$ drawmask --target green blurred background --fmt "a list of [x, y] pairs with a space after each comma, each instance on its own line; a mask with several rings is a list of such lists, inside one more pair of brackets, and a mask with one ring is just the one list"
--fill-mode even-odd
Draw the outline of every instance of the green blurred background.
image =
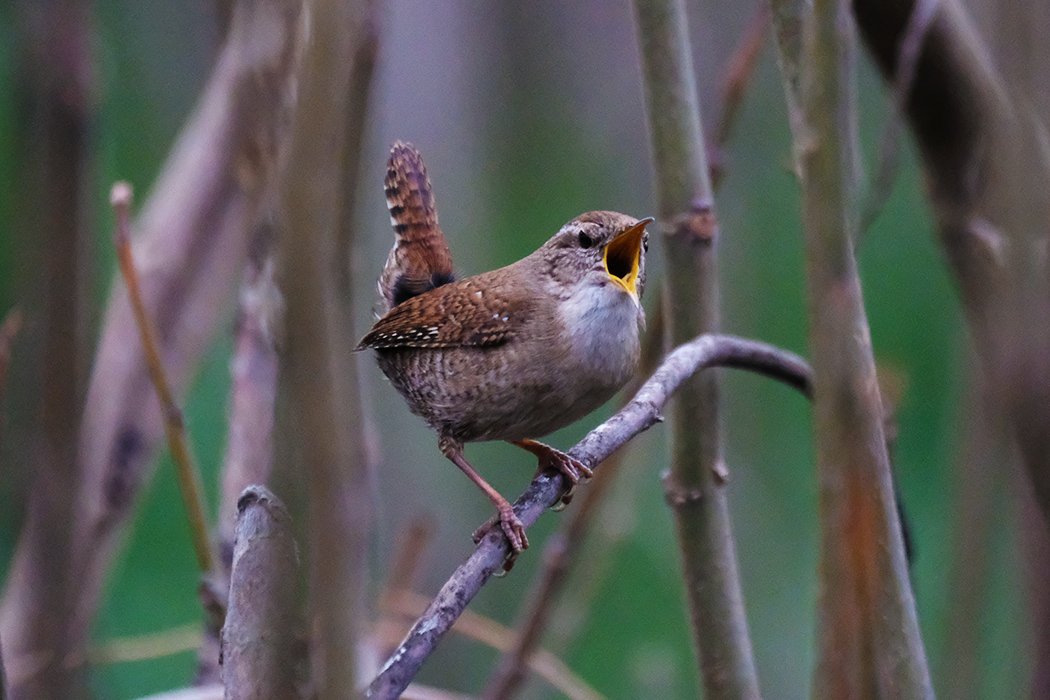
[[[392, 240], [381, 189], [387, 150], [393, 139], [410, 140], [423, 152], [434, 184], [442, 223], [461, 275], [492, 269], [530, 253], [563, 223], [582, 211], [609, 208], [644, 217], [655, 209], [632, 10], [628, 2], [502, 3], [389, 0], [382, 7], [381, 47], [366, 138], [360, 203], [355, 332], [361, 335], [371, 323], [375, 281]], [[979, 665], [972, 697], [1021, 697], [1027, 685], [1032, 629], [1019, 498], [1027, 484], [1003, 476], [989, 495], [994, 521], [966, 537], [973, 523], [957, 523], [955, 467], [963, 450], [968, 343], [957, 302], [939, 252], [910, 143], [903, 145], [902, 165], [889, 203], [859, 245], [864, 289], [877, 359], [903, 383], [895, 466], [917, 548], [913, 585], [936, 688], [943, 689], [952, 671], [946, 656], [948, 622], [956, 599], [957, 562], [972, 550], [987, 553], [976, 619]], [[699, 693], [669, 512], [658, 481], [665, 464], [667, 431], [658, 426], [638, 440], [574, 576], [546, 644], [607, 698], [689, 698]], [[748, 615], [764, 698], [798, 698], [807, 692], [812, 671], [817, 527], [809, 406], [791, 391], [761, 378], [726, 373], [723, 396], [732, 511]], [[91, 149], [84, 214], [95, 234], [90, 259], [96, 327], [113, 272], [107, 192], [113, 179], [128, 179], [143, 200], [207, 76], [220, 39], [211, 2], [102, 1], [94, 3]], [[796, 181], [790, 170], [790, 137], [773, 45], [768, 38], [724, 155], [725, 178], [719, 194], [724, 328], [806, 354], [803, 264]], [[407, 410], [367, 355], [359, 358], [381, 457], [376, 483], [378, 528], [373, 547], [373, 579], [380, 579], [395, 536], [412, 516], [429, 515], [436, 525], [419, 590], [431, 594], [470, 550], [469, 533], [489, 515], [489, 503], [439, 455], [435, 437]], [[97, 641], [166, 630], [199, 621], [194, 560], [169, 461], [165, 458], [145, 493], [95, 626]], [[33, 324], [31, 232], [22, 226], [29, 136], [34, 128], [24, 98], [25, 27], [42, 5], [18, 1], [0, 8], [0, 313], [19, 303]], [[225, 431], [232, 308], [185, 404], [189, 427], [213, 505]], [[704, 1], [689, 6], [702, 111], [709, 133], [720, 114], [722, 72], [755, 5]], [[29, 477], [19, 451], [18, 414], [32, 405], [32, 389], [12, 374], [5, 407], [9, 419], [0, 461], [0, 573], [8, 570]], [[99, 697], [118, 700], [185, 685], [193, 674], [193, 652], [99, 668], [91, 680]], [[472, 609], [511, 625], [549, 533], [565, 516], [545, 516], [512, 574], [485, 587]], [[453, 636], [425, 667], [421, 681], [466, 692], [477, 692], [497, 657], [493, 651]], [[470, 445], [467, 456], [504, 495], [520, 493], [535, 468], [531, 457], [502, 444]], [[888, 116], [884, 90], [871, 67], [861, 61], [860, 96], [865, 171], [874, 169], [880, 131]], [[607, 409], [550, 438], [565, 449], [608, 413]], [[651, 309], [661, 272], [659, 246], [654, 246], [646, 306]], [[551, 696], [548, 686], [534, 680], [531, 697]], [[31, 360], [16, 348], [12, 373]]]

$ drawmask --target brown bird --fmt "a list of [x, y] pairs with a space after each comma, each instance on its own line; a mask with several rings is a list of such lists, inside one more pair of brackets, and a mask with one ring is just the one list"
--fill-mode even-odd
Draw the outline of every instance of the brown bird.
[[553, 448], [533, 440], [575, 422], [609, 400], [633, 375], [640, 355], [639, 328], [645, 321], [640, 301], [645, 281], [646, 225], [652, 221], [606, 211], [587, 212], [568, 222], [537, 251], [510, 266], [452, 282], [450, 255], [437, 223], [433, 197], [418, 153], [409, 145], [397, 143], [392, 150], [386, 192], [397, 238], [378, 286], [385, 303], [393, 307], [377, 322], [356, 349], [375, 348], [379, 366], [415, 412], [438, 433], [440, 450], [483, 490], [495, 506], [515, 555], [529, 545], [524, 528], [509, 503], [468, 464], [463, 455], [465, 442], [505, 440], [536, 454], [540, 469], [559, 469], [575, 484], [592, 473], [586, 465]]

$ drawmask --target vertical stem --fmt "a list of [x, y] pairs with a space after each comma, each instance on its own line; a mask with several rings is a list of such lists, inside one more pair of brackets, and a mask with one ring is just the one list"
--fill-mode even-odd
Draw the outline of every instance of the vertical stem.
[[815, 424], [821, 536], [818, 613], [818, 661], [813, 689], [814, 698], [932, 698], [932, 691], [912, 594], [896, 508], [883, 427], [881, 401], [853, 246], [855, 234], [856, 112], [853, 79], [855, 40], [849, 3], [844, 0], [817, 0], [806, 27], [802, 80], [805, 128], [795, 134], [806, 140], [796, 147], [801, 156], [804, 225], [807, 263], [811, 351], [815, 375]]
[[69, 561], [77, 531], [71, 524], [77, 505], [77, 427], [80, 420], [86, 374], [87, 295], [85, 192], [91, 189], [89, 177], [92, 156], [93, 78], [93, 2], [47, 1], [11, 4], [22, 54], [14, 84], [21, 88], [19, 105], [24, 124], [16, 130], [19, 179], [17, 221], [5, 231], [20, 254], [14, 277], [29, 320], [24, 340], [26, 349], [11, 372], [13, 404], [19, 407], [12, 426], [25, 447], [13, 454], [24, 465], [31, 484], [26, 499], [26, 514], [8, 578], [0, 624], [4, 640], [12, 693], [16, 697], [79, 697], [84, 691], [83, 678], [72, 659], [77, 656], [70, 638], [73, 614], [71, 602], [80, 583]]
[[297, 102], [290, 149], [281, 187], [278, 220], [281, 289], [286, 299], [286, 352], [282, 359], [278, 401], [286, 405], [278, 411], [278, 438], [289, 442], [297, 462], [292, 469], [304, 475], [308, 502], [309, 570], [309, 619], [312, 680], [319, 700], [347, 697], [355, 685], [356, 646], [362, 632], [366, 555], [371, 506], [359, 386], [352, 346], [351, 307], [345, 281], [344, 254], [357, 157], [371, 67], [376, 48], [374, 7], [364, 0], [314, 0], [308, 4], [303, 51], [298, 71]]
[[296, 643], [295, 584], [298, 558], [288, 513], [283, 504], [264, 487], [254, 486], [247, 488], [237, 504], [238, 515], [227, 620], [222, 632], [223, 663], [221, 671], [226, 700], [255, 700], [262, 697], [277, 700], [294, 700], [299, 697], [294, 649]]
[[[718, 286], [716, 272], [716, 242], [718, 231], [687, 34], [685, 9], [683, 0], [635, 0], [635, 9], [641, 50], [647, 107], [656, 172], [659, 217], [663, 226], [667, 275], [663, 290], [671, 344], [679, 344], [718, 327]], [[706, 698], [758, 698], [759, 692], [740, 586], [726, 497], [717, 381], [714, 373], [702, 373], [683, 384], [672, 404], [672, 467], [665, 479], [668, 500], [673, 510], [682, 553], [686, 590]]]

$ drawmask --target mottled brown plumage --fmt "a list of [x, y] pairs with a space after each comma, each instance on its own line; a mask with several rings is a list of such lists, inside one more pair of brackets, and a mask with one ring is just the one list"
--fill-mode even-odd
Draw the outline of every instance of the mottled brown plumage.
[[453, 264], [446, 241], [440, 228], [432, 188], [421, 155], [411, 144], [398, 141], [392, 146], [385, 183], [385, 194], [396, 238], [378, 284], [381, 301], [381, 314], [407, 299], [435, 288], [453, 280]]
[[505, 440], [537, 454], [541, 469], [556, 468], [575, 482], [591, 474], [587, 467], [561, 452], [533, 440], [568, 425], [599, 407], [626, 383], [635, 370], [639, 354], [639, 327], [644, 321], [639, 299], [644, 287], [647, 222], [614, 212], [590, 212], [573, 219], [533, 254], [507, 267], [438, 286], [400, 302], [378, 321], [357, 347], [375, 349], [380, 367], [411, 408], [438, 432], [440, 449], [487, 494], [499, 511], [501, 524], [516, 553], [528, 546], [523, 527], [508, 503], [470, 467], [462, 455], [464, 442]]

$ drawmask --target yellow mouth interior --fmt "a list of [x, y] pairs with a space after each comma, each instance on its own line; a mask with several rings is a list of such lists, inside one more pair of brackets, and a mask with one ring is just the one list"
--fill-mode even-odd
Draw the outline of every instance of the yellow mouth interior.
[[641, 250], [646, 225], [654, 220], [647, 218], [640, 221], [623, 232], [610, 242], [605, 249], [603, 260], [606, 270], [614, 282], [630, 294], [637, 300], [638, 296], [637, 285]]

